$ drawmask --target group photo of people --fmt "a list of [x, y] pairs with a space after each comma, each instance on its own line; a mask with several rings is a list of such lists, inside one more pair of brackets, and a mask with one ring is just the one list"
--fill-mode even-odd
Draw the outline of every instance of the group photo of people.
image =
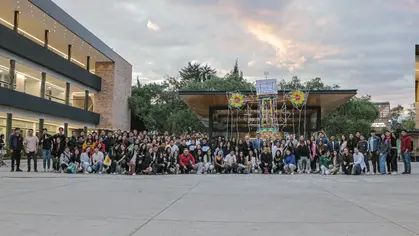
[[[206, 135], [199, 133], [177, 135], [162, 135], [150, 134], [146, 131], [106, 131], [94, 132], [90, 134], [73, 132], [70, 137], [64, 136], [64, 129], [60, 128], [58, 133], [52, 135], [44, 128], [38, 138], [30, 128], [24, 137], [19, 128], [15, 128], [13, 134], [7, 139], [11, 157], [11, 171], [21, 172], [20, 164], [22, 156], [26, 158], [28, 172], [33, 171], [64, 173], [139, 175], [194, 174], [312, 174], [333, 175], [342, 174], [346, 175], [411, 174], [411, 161], [412, 141], [406, 130], [402, 130], [400, 134], [388, 131], [379, 135], [373, 130], [368, 134], [359, 133], [337, 136], [331, 135], [327, 137], [324, 132], [318, 132], [315, 136], [307, 137], [290, 134], [285, 138], [273, 140], [264, 140], [258, 132], [253, 139], [247, 134], [242, 140], [234, 137], [217, 137], [209, 139]], [[0, 139], [1, 150], [6, 148], [3, 134]], [[37, 168], [37, 159], [42, 159], [42, 169]], [[398, 164], [399, 160], [403, 162], [404, 169], [399, 171]]]

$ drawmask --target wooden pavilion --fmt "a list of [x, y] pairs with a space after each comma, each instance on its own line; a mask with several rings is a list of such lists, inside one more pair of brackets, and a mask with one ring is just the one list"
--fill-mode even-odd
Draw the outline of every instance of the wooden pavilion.
[[[351, 90], [321, 90], [303, 91], [308, 93], [308, 99], [305, 107], [300, 114], [293, 106], [286, 96], [290, 91], [278, 91], [277, 98], [277, 115], [281, 117], [281, 107], [286, 106], [287, 118], [283, 131], [296, 134], [306, 132], [308, 135], [321, 129], [321, 118], [328, 114], [347, 102], [357, 94], [357, 89]], [[179, 91], [179, 95], [183, 96], [184, 101], [188, 106], [198, 117], [205, 126], [208, 127], [208, 133], [210, 138], [214, 136], [225, 135], [228, 129], [231, 128], [231, 114], [229, 113], [227, 91]], [[241, 91], [241, 93], [248, 97], [250, 110], [242, 109], [239, 113], [239, 117], [235, 122], [233, 132], [238, 132], [244, 134], [254, 134], [258, 129], [258, 100], [256, 94], [250, 91]]]

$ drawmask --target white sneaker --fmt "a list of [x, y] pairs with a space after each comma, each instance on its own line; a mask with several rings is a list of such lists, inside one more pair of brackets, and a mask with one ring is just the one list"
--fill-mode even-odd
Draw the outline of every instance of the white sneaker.
[[134, 176], [136, 176], [136, 173], [131, 174]]
[[370, 175], [370, 172], [365, 173], [368, 175]]
[[392, 173], [391, 171], [391, 175], [397, 175], [397, 172], [393, 171]]
[[284, 173], [281, 171], [278, 173], [281, 175]]
[[102, 174], [102, 172], [98, 172], [98, 174]]
[[85, 174], [88, 174], [88, 172], [86, 171], [82, 172]]
[[292, 170], [291, 175], [294, 175], [296, 173], [293, 171]]

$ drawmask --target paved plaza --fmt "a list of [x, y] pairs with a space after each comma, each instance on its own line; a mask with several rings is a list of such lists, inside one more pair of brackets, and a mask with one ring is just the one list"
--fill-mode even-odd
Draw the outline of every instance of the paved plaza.
[[[0, 226], [1, 234], [10, 236], [53, 235], [65, 236], [82, 235], [136, 236], [145, 235], [160, 236], [179, 235], [183, 236], [196, 235], [227, 235], [231, 236], [256, 235], [320, 235], [324, 236], [351, 235], [381, 236], [390, 235], [398, 236], [419, 235], [419, 175], [415, 174], [408, 176], [337, 176], [303, 175], [286, 176], [282, 175], [209, 175], [148, 176], [73, 175], [46, 173], [11, 173], [5, 168], [0, 168]], [[415, 163], [412, 171], [419, 170], [419, 165]]]

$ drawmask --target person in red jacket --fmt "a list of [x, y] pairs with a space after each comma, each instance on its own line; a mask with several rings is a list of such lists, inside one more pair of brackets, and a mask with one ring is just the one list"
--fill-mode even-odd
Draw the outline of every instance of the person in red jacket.
[[402, 130], [401, 150], [402, 155], [404, 164], [404, 172], [401, 174], [410, 174], [411, 172], [411, 149], [411, 139], [409, 135], [407, 134], [406, 130]]
[[188, 173], [195, 168], [195, 159], [192, 154], [190, 154], [188, 149], [186, 147], [183, 151], [183, 154], [180, 155], [179, 160], [179, 164], [182, 172], [184, 173]]

